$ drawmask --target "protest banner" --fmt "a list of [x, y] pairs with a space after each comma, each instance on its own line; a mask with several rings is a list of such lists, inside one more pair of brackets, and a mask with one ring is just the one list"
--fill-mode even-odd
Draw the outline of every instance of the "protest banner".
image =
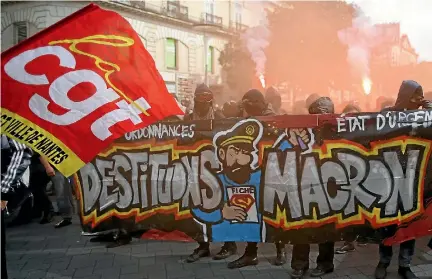
[[[180, 232], [194, 239], [217, 242], [230, 241], [272, 242], [276, 240], [309, 243], [343, 239], [358, 235], [380, 240], [384, 237], [396, 237], [389, 242], [399, 242], [403, 238], [417, 237], [429, 234], [427, 226], [417, 226], [419, 220], [431, 220], [432, 176], [432, 110], [389, 112], [384, 114], [284, 116], [206, 121], [158, 123], [130, 133], [119, 139], [78, 172], [77, 183], [80, 200], [80, 216], [84, 231], [102, 231], [115, 228], [122, 228], [132, 231], [153, 229], [162, 232]], [[380, 234], [383, 227], [400, 227], [392, 234]], [[401, 238], [398, 232], [403, 229], [407, 231]]]
[[151, 56], [145, 49], [139, 37], [127, 21], [117, 13], [101, 9], [93, 3], [77, 12], [2, 53], [1, 86], [1, 132], [27, 145], [40, 154], [45, 156], [54, 167], [68, 177], [88, 162], [115, 139], [122, 136], [126, 133], [143, 127], [172, 115], [183, 114], [174, 98], [168, 92]]

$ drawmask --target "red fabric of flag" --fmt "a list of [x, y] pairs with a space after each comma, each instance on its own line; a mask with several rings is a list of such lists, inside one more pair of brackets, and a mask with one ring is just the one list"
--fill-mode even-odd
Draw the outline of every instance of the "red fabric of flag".
[[419, 216], [413, 220], [405, 224], [400, 225], [397, 229], [394, 235], [384, 240], [382, 244], [389, 246], [395, 245], [409, 240], [423, 237], [432, 235], [432, 199], [430, 199], [425, 202], [425, 210], [422, 215]]
[[72, 174], [89, 161], [114, 140], [128, 132], [141, 128], [172, 115], [179, 115], [183, 114], [176, 101], [167, 90], [151, 56], [144, 47], [140, 39], [126, 19], [114, 12], [101, 9], [97, 5], [91, 4], [79, 11], [12, 48], [2, 53], [1, 92], [1, 129], [3, 133], [26, 144], [49, 159], [50, 163], [66, 175]]

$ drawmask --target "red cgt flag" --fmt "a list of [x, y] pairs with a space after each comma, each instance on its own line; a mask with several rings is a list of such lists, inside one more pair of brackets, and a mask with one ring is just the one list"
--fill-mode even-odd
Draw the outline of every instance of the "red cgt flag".
[[167, 90], [151, 56], [144, 47], [139, 37], [125, 19], [115, 12], [104, 10], [92, 3], [79, 11], [12, 48], [2, 53], [1, 86], [1, 132], [31, 147], [36, 152], [45, 156], [60, 171], [68, 177], [88, 162], [115, 139], [122, 136], [126, 133], [143, 127], [172, 115], [183, 114], [176, 101]]

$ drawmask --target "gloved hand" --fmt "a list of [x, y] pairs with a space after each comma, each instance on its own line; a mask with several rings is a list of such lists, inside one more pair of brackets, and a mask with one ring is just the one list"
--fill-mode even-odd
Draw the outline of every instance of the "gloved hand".
[[422, 104], [423, 109], [432, 109], [432, 101], [430, 100], [424, 100], [423, 99]]

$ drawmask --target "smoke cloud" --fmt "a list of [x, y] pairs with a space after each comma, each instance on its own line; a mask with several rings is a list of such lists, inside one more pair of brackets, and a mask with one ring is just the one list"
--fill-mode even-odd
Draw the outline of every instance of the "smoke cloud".
[[372, 24], [395, 23], [400, 23], [400, 30], [401, 34], [406, 34], [409, 38], [410, 42], [419, 55], [419, 61], [432, 61], [432, 5], [432, 1], [428, 0], [378, 0], [345, 0], [346, 2], [356, 4], [371, 20]]
[[368, 77], [370, 73], [369, 63], [372, 49], [381, 43], [382, 34], [382, 29], [376, 28], [365, 15], [361, 15], [353, 19], [352, 26], [337, 33], [340, 41], [348, 46], [348, 54], [347, 58], [355, 75], [363, 77]]
[[256, 26], [247, 29], [242, 35], [242, 40], [246, 46], [251, 55], [252, 59], [256, 65], [256, 75], [259, 76], [265, 73], [265, 66], [267, 58], [265, 52], [265, 50], [269, 44], [270, 32], [268, 24], [267, 12], [261, 2], [253, 2], [253, 8], [257, 9], [258, 13], [253, 13], [260, 15]]

